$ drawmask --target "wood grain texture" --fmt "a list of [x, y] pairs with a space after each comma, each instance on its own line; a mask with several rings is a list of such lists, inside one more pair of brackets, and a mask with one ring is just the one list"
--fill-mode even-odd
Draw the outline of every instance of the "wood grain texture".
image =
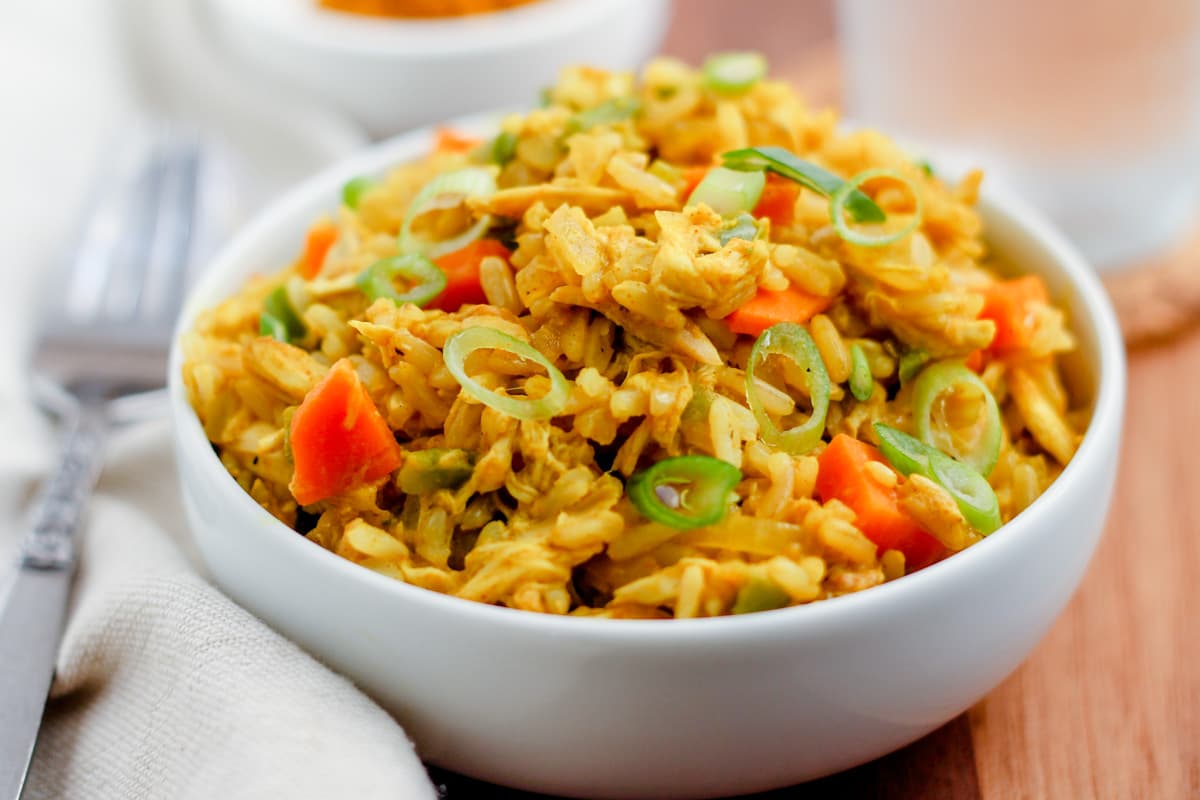
[[[1173, 800], [1200, 797], [1200, 468], [1196, 466], [1200, 428], [1200, 333], [1131, 354], [1129, 397], [1120, 475], [1107, 530], [1083, 585], [1051, 632], [1019, 670], [968, 713], [908, 747], [861, 767], [798, 787], [755, 796], [755, 800], [835, 797], [916, 800], [1008, 800], [1012, 798]], [[664, 52], [695, 63], [714, 51], [751, 47], [767, 54], [775, 73], [795, 82], [815, 105], [837, 100], [832, 4], [827, 0], [678, 0]], [[437, 772], [449, 798], [533, 798]], [[1193, 277], [1200, 275], [1200, 255], [1192, 253]], [[1200, 322], [1195, 314], [1174, 327]]]
[[1127, 342], [1139, 345], [1155, 344], [1185, 332], [1200, 323], [1200, 225], [1175, 247], [1136, 269], [1116, 272], [1105, 277], [1105, 284], [1111, 296]]
[[1137, 352], [1131, 360], [1127, 423], [1117, 491], [1106, 534], [1081, 589], [1051, 633], [1019, 671], [970, 713], [983, 797], [1200, 798], [1200, 625], [1196, 617], [1200, 596], [1200, 471], [1196, 470], [1194, 436], [1200, 429], [1200, 336], [1195, 335], [1155, 349]]

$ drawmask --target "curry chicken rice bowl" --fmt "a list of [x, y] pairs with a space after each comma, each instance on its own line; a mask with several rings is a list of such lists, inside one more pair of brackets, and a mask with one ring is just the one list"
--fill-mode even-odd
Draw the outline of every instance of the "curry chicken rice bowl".
[[951, 185], [877, 131], [839, 132], [833, 112], [811, 109], [784, 84], [766, 79], [762, 58], [741, 52], [713, 57], [698, 71], [671, 60], [653, 61], [639, 78], [582, 67], [567, 69], [536, 110], [504, 119], [496, 136], [481, 142], [444, 128], [428, 157], [345, 185], [342, 206], [313, 224], [295, 262], [201, 315], [184, 340], [184, 381], [191, 402], [225, 467], [258, 503], [304, 536], [347, 559], [406, 583], [472, 600], [547, 613], [632, 618], [716, 616], [774, 609], [860, 591], [928, 566], [993, 534], [1043, 492], [1073, 455], [1089, 415], [1061, 380], [1059, 358], [1075, 347], [1064, 317], [1037, 276], [1003, 277], [990, 260], [975, 205], [980, 173]]

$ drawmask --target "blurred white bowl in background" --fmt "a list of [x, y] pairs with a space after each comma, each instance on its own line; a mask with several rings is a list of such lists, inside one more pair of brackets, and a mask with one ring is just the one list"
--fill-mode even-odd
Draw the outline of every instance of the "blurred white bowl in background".
[[384, 19], [324, 10], [313, 0], [209, 0], [219, 37], [234, 58], [294, 89], [302, 89], [318, 100], [349, 113], [376, 138], [478, 109], [524, 106], [568, 64], [588, 63], [609, 69], [635, 69], [656, 52], [664, 36], [670, 10], [670, 0], [542, 0], [505, 11], [444, 19]]

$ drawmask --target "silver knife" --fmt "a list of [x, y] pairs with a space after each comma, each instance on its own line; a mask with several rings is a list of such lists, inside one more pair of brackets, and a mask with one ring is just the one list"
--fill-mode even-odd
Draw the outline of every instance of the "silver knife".
[[138, 400], [163, 387], [168, 346], [194, 254], [204, 158], [201, 140], [193, 130], [153, 118], [123, 132], [108, 150], [112, 164], [104, 168], [90, 214], [78, 228], [80, 237], [46, 299], [30, 362], [37, 402], [62, 420], [66, 435], [58, 473], [43, 485], [22, 547], [18, 570], [0, 609], [0, 800], [16, 800], [26, 777], [52, 678], [76, 561], [76, 535], [86, 502], [96, 482], [109, 423], [133, 422], [153, 406]]
[[98, 476], [107, 423], [103, 407], [83, 405], [75, 409], [69, 424], [59, 471], [41, 488], [30, 519], [30, 526], [21, 547], [17, 570], [0, 607], [0, 800], [18, 800], [26, 777], [51, 684], [76, 562], [76, 535], [88, 497]]

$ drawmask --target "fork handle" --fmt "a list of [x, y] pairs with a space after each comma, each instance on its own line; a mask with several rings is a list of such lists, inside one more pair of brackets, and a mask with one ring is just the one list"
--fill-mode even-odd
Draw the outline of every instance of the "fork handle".
[[18, 568], [0, 607], [0, 662], [3, 666], [4, 680], [0, 687], [0, 800], [18, 800], [27, 773], [54, 670], [54, 665], [66, 614], [70, 585], [76, 562], [76, 534], [87, 500], [98, 476], [107, 423], [102, 405], [80, 404], [70, 422], [58, 471], [43, 485], [30, 520], [30, 528], [23, 543]]

